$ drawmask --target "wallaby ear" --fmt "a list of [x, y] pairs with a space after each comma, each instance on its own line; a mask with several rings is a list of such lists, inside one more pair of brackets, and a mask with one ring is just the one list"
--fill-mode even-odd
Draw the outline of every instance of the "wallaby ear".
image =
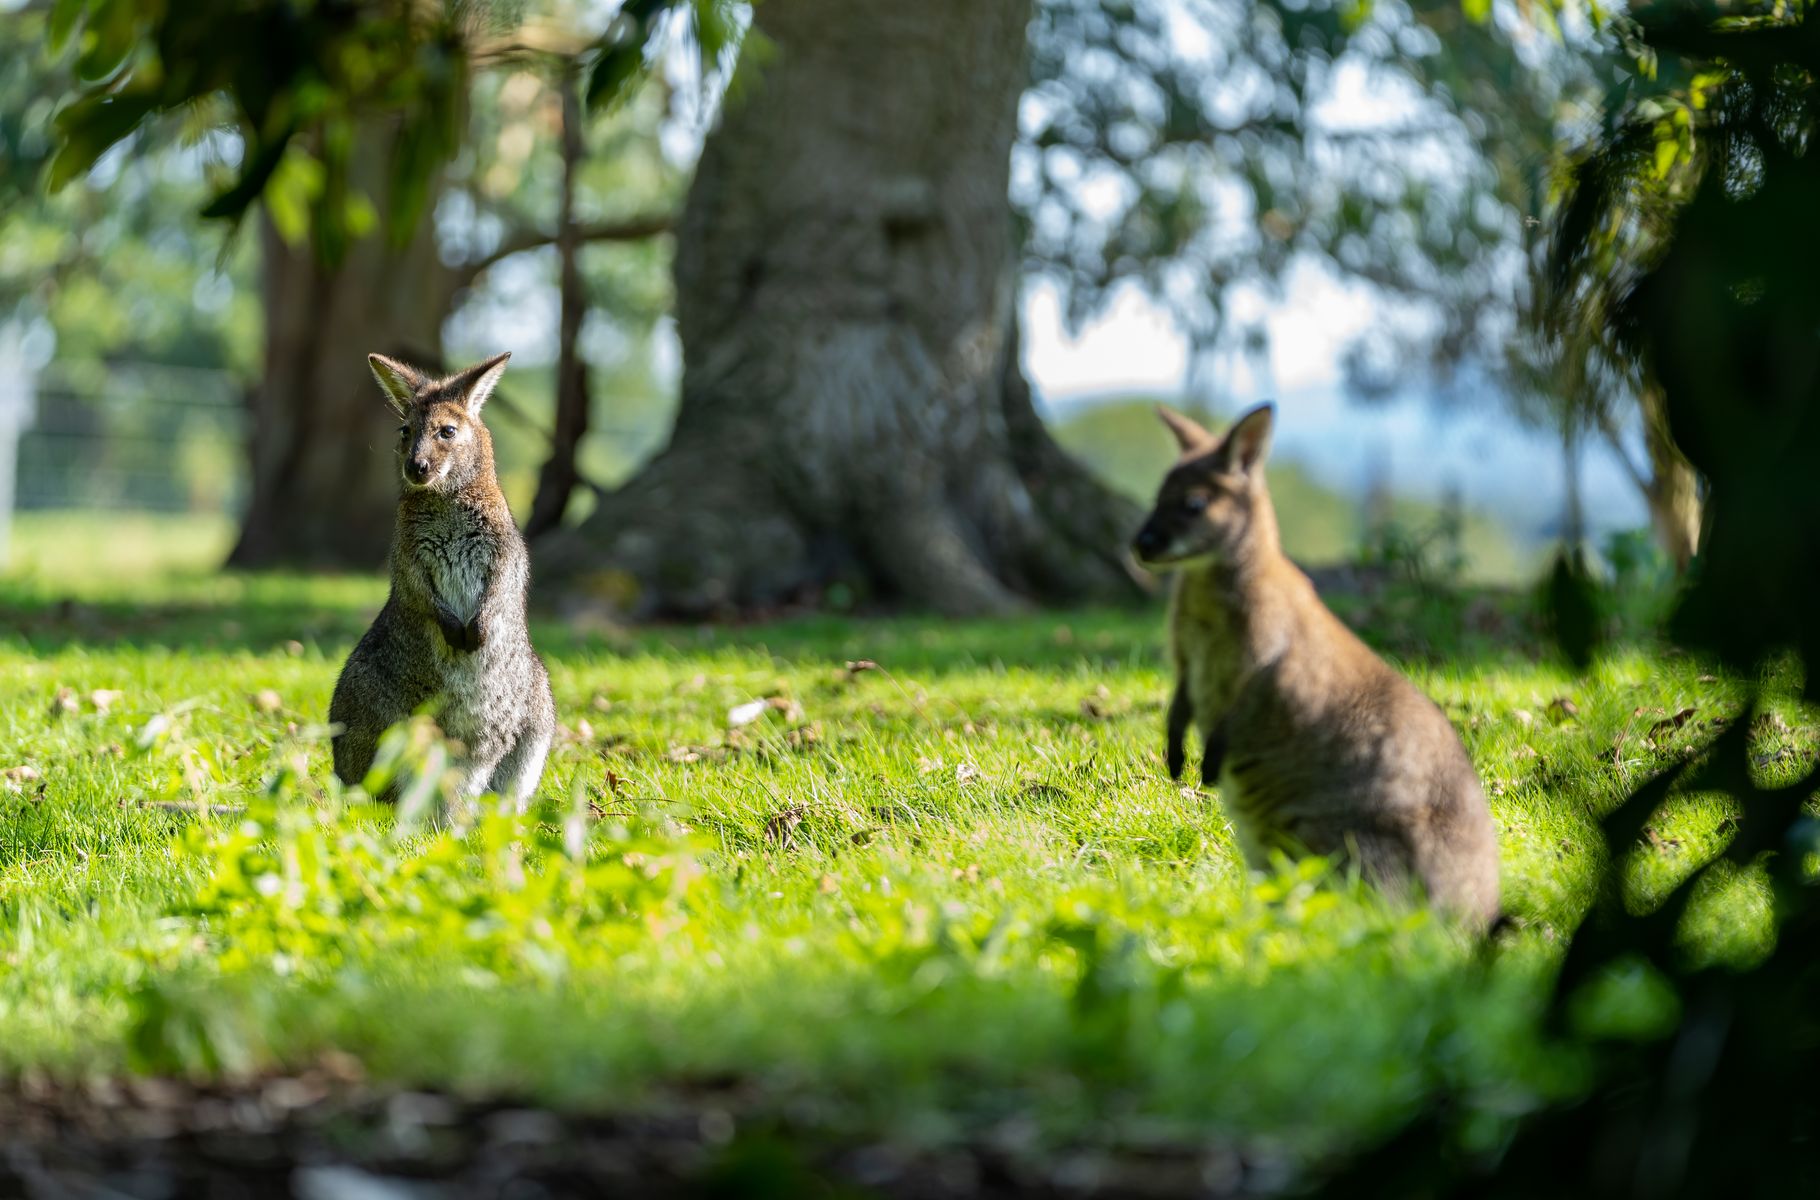
[[1269, 450], [1274, 421], [1275, 404], [1267, 402], [1256, 406], [1241, 416], [1227, 432], [1223, 448], [1223, 454], [1228, 467], [1248, 475], [1261, 468]]
[[1193, 420], [1165, 406], [1159, 405], [1157, 409], [1158, 416], [1175, 437], [1181, 450], [1185, 453], [1207, 448], [1216, 440], [1212, 434]]
[[477, 415], [496, 387], [511, 356], [510, 352], [505, 352], [465, 369], [446, 382], [448, 390], [458, 396], [461, 402], [471, 415]]
[[427, 381], [423, 375], [408, 365], [380, 354], [369, 354], [368, 359], [372, 373], [386, 397], [389, 405], [399, 416], [408, 416], [414, 403], [417, 392]]

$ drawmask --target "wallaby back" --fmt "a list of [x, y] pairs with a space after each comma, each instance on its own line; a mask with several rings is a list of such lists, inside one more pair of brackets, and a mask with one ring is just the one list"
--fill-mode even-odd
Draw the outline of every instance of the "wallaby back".
[[1217, 783], [1247, 862], [1261, 868], [1275, 851], [1343, 856], [1391, 894], [1405, 893], [1413, 879], [1436, 904], [1475, 926], [1487, 925], [1498, 915], [1499, 871], [1495, 830], [1476, 773], [1452, 725], [1432, 702], [1362, 643], [1319, 599], [1309, 579], [1282, 554], [1262, 468], [1273, 414], [1267, 405], [1248, 413], [1221, 439], [1175, 413], [1165, 415], [1183, 450], [1133, 548], [1152, 567], [1176, 569], [1170, 614], [1171, 656], [1178, 676], [1167, 723], [1167, 764], [1175, 777], [1184, 765], [1183, 739], [1191, 724], [1203, 737], [1202, 782]]
[[376, 354], [369, 361], [399, 421], [398, 455], [402, 485], [391, 558], [392, 587], [388, 600], [342, 670], [331, 705], [331, 720], [343, 728], [334, 741], [336, 773], [347, 783], [358, 783], [370, 769], [380, 734], [427, 703], [446, 735], [462, 744], [463, 794], [492, 791], [522, 804], [535, 791], [555, 728], [554, 706], [545, 669], [532, 647], [525, 613], [529, 586], [529, 556], [497, 481], [490, 436], [479, 416], [509, 357], [502, 355], [443, 380]]

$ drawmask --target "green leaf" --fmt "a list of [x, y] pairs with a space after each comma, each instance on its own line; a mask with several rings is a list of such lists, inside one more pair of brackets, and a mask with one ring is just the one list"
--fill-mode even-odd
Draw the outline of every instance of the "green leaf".
[[283, 154], [264, 187], [264, 200], [267, 212], [277, 233], [289, 244], [297, 244], [309, 231], [311, 205], [321, 191], [324, 175], [322, 165], [300, 149]]
[[107, 150], [130, 134], [154, 107], [152, 97], [131, 93], [116, 94], [91, 94], [61, 111], [54, 122], [63, 142], [49, 166], [46, 182], [47, 189], [54, 193], [88, 170]]
[[75, 28], [86, 6], [86, 0], [56, 0], [51, 10], [46, 26], [46, 47], [53, 55], [61, 52]]
[[640, 75], [644, 65], [642, 40], [628, 39], [604, 49], [595, 64], [587, 85], [584, 100], [587, 107], [591, 109], [610, 106], [620, 101], [627, 92], [632, 81]]

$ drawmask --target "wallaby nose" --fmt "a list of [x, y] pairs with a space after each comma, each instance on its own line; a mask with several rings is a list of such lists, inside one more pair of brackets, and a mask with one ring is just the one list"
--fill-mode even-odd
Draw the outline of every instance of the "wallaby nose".
[[421, 483], [428, 478], [431, 467], [427, 459], [419, 457], [414, 457], [407, 462], [407, 472], [412, 482]]
[[1135, 535], [1132, 545], [1134, 552], [1141, 558], [1151, 557], [1161, 552], [1164, 547], [1165, 538], [1154, 526], [1147, 524]]

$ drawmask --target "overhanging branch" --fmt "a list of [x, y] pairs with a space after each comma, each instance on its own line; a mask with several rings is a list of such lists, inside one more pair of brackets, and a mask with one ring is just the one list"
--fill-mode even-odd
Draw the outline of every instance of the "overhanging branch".
[[[583, 242], [628, 242], [644, 240], [669, 231], [673, 228], [675, 217], [672, 212], [642, 215], [610, 221], [580, 224], [576, 229], [576, 237]], [[533, 230], [523, 230], [509, 236], [492, 252], [472, 261], [458, 265], [452, 269], [457, 288], [468, 286], [479, 276], [506, 258], [556, 243], [557, 234]]]

